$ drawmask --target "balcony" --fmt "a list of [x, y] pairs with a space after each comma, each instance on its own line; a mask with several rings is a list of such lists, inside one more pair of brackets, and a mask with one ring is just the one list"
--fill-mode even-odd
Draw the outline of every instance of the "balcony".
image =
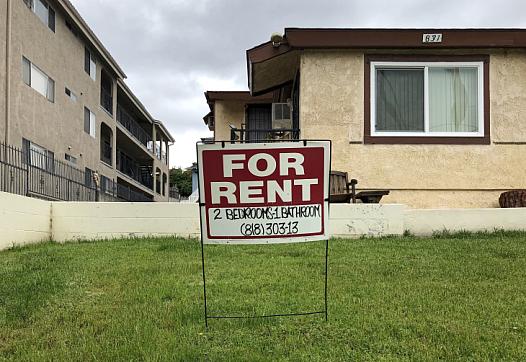
[[101, 88], [101, 106], [111, 115], [113, 115], [113, 98], [111, 92], [103, 88]]
[[152, 198], [142, 193], [138, 192], [134, 190], [130, 187], [125, 185], [117, 184], [117, 196], [121, 199], [132, 202], [152, 202], [153, 200]]
[[143, 144], [150, 152], [153, 144], [153, 140], [150, 134], [147, 133], [134, 118], [119, 105], [117, 107], [117, 121], [128, 130], [131, 135], [138, 141]]
[[103, 108], [113, 117], [113, 90], [114, 82], [111, 76], [103, 69], [101, 72], [100, 95], [100, 103]]
[[119, 149], [117, 149], [117, 170], [151, 190], [153, 190], [153, 185], [152, 166], [147, 164], [137, 162], [137, 161], [130, 157]]
[[231, 127], [231, 141], [234, 141], [242, 143], [258, 143], [279, 141], [294, 140], [299, 140], [300, 130], [298, 129], [248, 129], [242, 128], [240, 129]]
[[103, 140], [101, 144], [101, 160], [107, 164], [112, 166], [112, 148], [111, 143], [107, 142], [108, 141]]

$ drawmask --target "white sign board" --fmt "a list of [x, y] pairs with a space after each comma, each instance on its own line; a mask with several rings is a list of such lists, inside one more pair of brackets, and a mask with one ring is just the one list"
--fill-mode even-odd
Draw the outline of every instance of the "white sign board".
[[327, 239], [330, 160], [330, 141], [298, 141], [300, 142], [234, 144], [226, 143], [197, 144], [198, 160], [201, 222], [203, 243], [208, 244], [226, 243], [249, 244], [303, 242]]

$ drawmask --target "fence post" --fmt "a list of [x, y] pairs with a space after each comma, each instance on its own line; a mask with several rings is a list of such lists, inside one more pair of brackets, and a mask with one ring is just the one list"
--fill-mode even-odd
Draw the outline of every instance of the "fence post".
[[30, 164], [31, 160], [30, 149], [29, 147], [26, 154], [23, 150], [22, 153], [22, 158], [25, 158], [26, 172], [26, 196], [30, 196]]

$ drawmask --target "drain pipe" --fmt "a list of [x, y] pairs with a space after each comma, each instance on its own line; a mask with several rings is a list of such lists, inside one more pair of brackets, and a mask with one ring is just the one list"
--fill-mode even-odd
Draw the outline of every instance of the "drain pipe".
[[7, 0], [6, 25], [6, 62], [5, 66], [6, 72], [5, 98], [5, 144], [9, 144], [10, 140], [9, 138], [10, 118], [10, 79], [11, 75], [10, 66], [10, 52], [11, 44], [12, 10], [12, 0]]

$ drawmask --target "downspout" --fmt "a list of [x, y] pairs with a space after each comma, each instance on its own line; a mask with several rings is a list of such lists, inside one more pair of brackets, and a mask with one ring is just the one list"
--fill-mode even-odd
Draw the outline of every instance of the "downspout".
[[7, 145], [10, 141], [9, 137], [10, 115], [10, 79], [11, 75], [10, 66], [11, 28], [12, 4], [12, 0], [7, 0], [7, 8], [6, 31], [6, 75], [5, 98], [5, 138], [4, 140]]

